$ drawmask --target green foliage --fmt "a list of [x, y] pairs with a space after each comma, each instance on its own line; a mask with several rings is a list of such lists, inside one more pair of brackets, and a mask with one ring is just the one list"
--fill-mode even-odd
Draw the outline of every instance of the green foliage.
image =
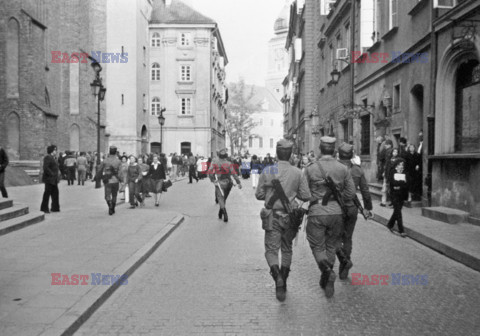
[[252, 118], [252, 114], [261, 111], [262, 109], [261, 103], [252, 103], [252, 99], [256, 94], [253, 86], [246, 85], [244, 80], [242, 77], [238, 82], [229, 84], [229, 100], [227, 108], [227, 116], [226, 125], [227, 131], [231, 144], [231, 153], [241, 153], [250, 136], [254, 135], [250, 133], [256, 125]]

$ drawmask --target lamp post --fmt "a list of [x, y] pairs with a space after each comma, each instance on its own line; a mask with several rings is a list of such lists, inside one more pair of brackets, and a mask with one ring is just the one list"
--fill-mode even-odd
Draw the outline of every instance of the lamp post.
[[159, 114], [158, 119], [160, 127], [160, 154], [162, 153], [163, 141], [163, 126], [165, 123], [165, 117], [163, 116], [163, 112], [165, 112], [166, 108], [162, 108], [160, 111], [160, 116]]
[[[100, 78], [100, 73], [102, 69], [101, 65], [97, 62], [93, 62], [91, 65], [95, 73], [95, 77], [94, 81], [90, 85], [92, 90], [92, 94], [97, 98], [97, 163], [96, 167], [98, 168], [101, 162], [100, 151], [101, 153], [100, 140], [100, 102], [104, 100], [106, 89], [102, 83], [102, 78]], [[100, 179], [96, 179], [95, 188], [101, 188], [101, 183]]]

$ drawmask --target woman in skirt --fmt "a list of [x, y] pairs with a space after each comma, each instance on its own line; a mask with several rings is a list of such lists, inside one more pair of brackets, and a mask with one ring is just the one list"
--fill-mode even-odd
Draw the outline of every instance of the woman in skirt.
[[155, 206], [159, 207], [159, 203], [162, 192], [163, 181], [167, 178], [165, 172], [167, 167], [159, 161], [159, 157], [155, 154], [153, 157], [153, 161], [149, 169], [148, 175], [151, 180], [152, 190], [151, 190], [154, 194]]

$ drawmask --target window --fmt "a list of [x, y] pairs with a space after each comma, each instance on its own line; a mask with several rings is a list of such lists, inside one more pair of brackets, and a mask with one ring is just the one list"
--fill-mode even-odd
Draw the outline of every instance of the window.
[[434, 0], [434, 8], [439, 8], [450, 9], [456, 6], [457, 4], [457, 0]]
[[330, 55], [330, 68], [328, 72], [329, 75], [333, 70], [335, 65], [335, 58], [333, 44], [331, 44], [329, 45]]
[[253, 137], [250, 136], [249, 139], [249, 148], [252, 148], [253, 146]]
[[343, 142], [347, 143], [349, 142], [348, 131], [348, 120], [345, 120], [340, 122], [343, 134]]
[[381, 5], [381, 1], [383, 0], [374, 0], [374, 7], [373, 20], [374, 18], [373, 26], [373, 30], [372, 37], [373, 43], [375, 43], [380, 40], [381, 30], [381, 9], [380, 11]]
[[263, 148], [263, 138], [261, 137], [259, 137], [259, 148]]
[[155, 116], [159, 116], [160, 114], [160, 99], [158, 97], [154, 97], [152, 100], [151, 107], [151, 115]]
[[124, 94], [121, 94], [121, 105], [124, 105]]
[[151, 46], [154, 47], [160, 47], [160, 35], [159, 33], [155, 33], [152, 35]]
[[398, 26], [398, 0], [389, 0], [389, 30], [393, 28]]
[[159, 81], [160, 79], [160, 65], [157, 63], [153, 63], [151, 73], [151, 80], [154, 81]]
[[351, 35], [350, 24], [349, 22], [345, 25], [344, 29], [345, 33], [344, 34], [345, 37], [344, 42], [344, 48], [346, 48], [349, 50], [350, 50], [351, 44]]
[[270, 148], [274, 148], [274, 139], [272, 138], [270, 138]]
[[361, 118], [361, 142], [360, 155], [370, 155], [370, 115], [366, 115], [362, 117]]
[[[12, 17], [8, 22], [8, 29], [6, 45], [6, 69], [7, 91], [7, 96], [17, 97], [19, 93], [19, 37], [19, 24], [17, 20]], [[2, 71], [3, 74], [3, 68]]]
[[[79, 60], [77, 56], [73, 56], [70, 61], [70, 77], [69, 81], [70, 87], [70, 114], [79, 114], [79, 101], [80, 95], [79, 91], [80, 87], [79, 82], [80, 78], [79, 74]], [[75, 61], [71, 60], [75, 59]]]
[[181, 114], [184, 115], [190, 115], [192, 114], [191, 103], [191, 98], [181, 98]]
[[320, 9], [321, 15], [328, 15], [330, 11], [334, 8], [334, 3], [335, 5], [336, 0], [321, 0], [321, 7]]
[[455, 143], [454, 147], [456, 152], [471, 153], [480, 153], [480, 114], [478, 108], [480, 100], [479, 94], [480, 90], [480, 65], [477, 59], [472, 59], [458, 66], [456, 75], [455, 92]]
[[180, 73], [181, 81], [191, 81], [191, 66], [189, 65], [182, 65], [180, 71]]
[[400, 84], [394, 86], [393, 103], [393, 112], [396, 113], [401, 111], [401, 89]]
[[180, 45], [183, 46], [190, 46], [191, 44], [191, 34], [189, 33], [182, 33], [180, 36]]

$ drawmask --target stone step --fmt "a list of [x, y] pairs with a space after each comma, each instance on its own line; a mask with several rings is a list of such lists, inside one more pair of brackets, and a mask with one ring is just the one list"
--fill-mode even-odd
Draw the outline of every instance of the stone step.
[[371, 196], [373, 200], [376, 200], [381, 201], [382, 196], [382, 192], [375, 189], [369, 189], [370, 193]]
[[372, 190], [376, 190], [381, 191], [381, 190], [383, 186], [384, 185], [380, 183], [376, 183], [376, 182], [374, 183], [368, 183], [369, 188]]
[[28, 207], [23, 205], [16, 204], [8, 208], [0, 210], [0, 222], [6, 221], [7, 220], [25, 215], [29, 213], [29, 209]]
[[2, 210], [13, 206], [13, 200], [7, 199], [0, 199], [0, 210]]
[[432, 207], [428, 208], [422, 208], [422, 216], [435, 220], [445, 222], [451, 224], [456, 224], [461, 223], [468, 222], [469, 213], [460, 210], [444, 207]]
[[405, 202], [405, 207], [412, 208], [421, 208], [423, 206], [421, 201], [412, 201], [410, 202]]
[[45, 216], [43, 212], [35, 211], [34, 212], [14, 218], [0, 222], [0, 236], [5, 235], [9, 233], [29, 226], [40, 222], [44, 221]]

